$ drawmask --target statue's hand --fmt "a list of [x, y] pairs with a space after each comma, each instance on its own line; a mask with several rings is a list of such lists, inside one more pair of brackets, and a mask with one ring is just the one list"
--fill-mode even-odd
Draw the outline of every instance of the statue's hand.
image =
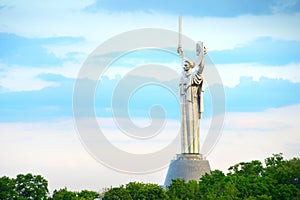
[[207, 55], [207, 50], [205, 46], [203, 46], [203, 55], [201, 59], [200, 57], [201, 60], [199, 64], [199, 66], [201, 69], [201, 74], [204, 67], [205, 63], [205, 61], [204, 63], [205, 57], [206, 53]]
[[180, 55], [183, 55], [183, 51], [182, 47], [178, 47], [177, 49], [177, 53]]

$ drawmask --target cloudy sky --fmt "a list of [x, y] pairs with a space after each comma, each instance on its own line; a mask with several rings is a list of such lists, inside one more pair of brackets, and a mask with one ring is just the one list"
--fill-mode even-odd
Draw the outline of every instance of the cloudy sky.
[[[203, 41], [207, 47], [210, 65], [216, 68], [222, 82], [225, 94], [226, 114], [222, 133], [215, 147], [207, 157], [212, 169], [221, 169], [225, 171], [230, 166], [238, 162], [256, 159], [262, 160], [274, 153], [282, 152], [286, 158], [300, 156], [300, 121], [298, 117], [300, 109], [300, 0], [272, 0], [262, 1], [245, 0], [207, 1], [192, 0], [184, 2], [179, 0], [153, 1], [90, 0], [86, 1], [15, 1], [1, 0], [0, 5], [0, 158], [0, 175], [16, 176], [16, 174], [29, 172], [42, 175], [48, 179], [51, 190], [66, 186], [71, 189], [80, 190], [85, 188], [96, 190], [133, 181], [153, 182], [163, 185], [166, 167], [153, 173], [140, 175], [119, 172], [101, 164], [83, 143], [73, 115], [73, 94], [75, 84], [83, 67], [91, 54], [98, 46], [121, 34], [138, 29], [153, 28], [157, 30], [163, 29], [178, 32], [178, 15], [183, 15], [183, 34], [195, 41]], [[163, 148], [176, 137], [179, 129], [179, 105], [176, 95], [162, 87], [160, 82], [153, 86], [143, 85], [139, 82], [154, 71], [132, 72], [140, 66], [146, 64], [164, 65], [173, 69], [176, 74], [180, 72], [180, 59], [175, 52], [177, 44], [165, 51], [155, 49], [139, 50], [120, 56], [112, 62], [107, 70], [99, 79], [95, 93], [95, 115], [104, 134], [115, 147], [130, 153], [147, 154]], [[161, 105], [165, 110], [166, 123], [162, 134], [154, 136], [147, 142], [120, 133], [120, 124], [115, 123], [124, 116], [114, 115], [113, 107], [117, 107], [128, 108], [130, 116], [136, 125], [141, 126], [151, 123], [149, 116], [149, 108], [154, 105]], [[202, 121], [203, 138], [208, 131], [213, 117], [212, 113], [214, 97], [208, 89], [205, 93], [206, 112]], [[135, 90], [125, 106], [120, 95], [115, 97], [114, 90], [126, 80], [128, 85], [135, 83], [144, 86]], [[155, 73], [154, 77], [177, 86], [176, 80], [169, 76], [161, 76], [169, 73]], [[140, 39], [139, 37], [119, 42], [121, 47]], [[112, 58], [116, 52], [107, 51]], [[130, 71], [135, 79], [126, 76]], [[146, 35], [150, 41], [153, 35]], [[134, 161], [131, 165], [140, 165]], [[103, 153], [110, 154], [103, 148]], [[168, 40], [162, 37], [161, 41]]]

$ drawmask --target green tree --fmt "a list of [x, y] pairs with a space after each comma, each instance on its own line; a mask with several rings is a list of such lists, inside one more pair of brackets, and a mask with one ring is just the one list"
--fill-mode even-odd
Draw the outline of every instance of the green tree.
[[254, 197], [257, 198], [261, 196], [264, 197], [268, 198], [270, 197], [270, 193], [266, 180], [261, 176], [264, 172], [264, 168], [262, 163], [258, 160], [254, 160], [250, 162], [242, 162], [233, 166], [232, 166], [227, 170], [231, 171], [227, 174], [227, 178], [231, 179], [231, 182], [234, 183], [235, 187], [238, 191], [237, 197], [240, 198], [245, 199]]
[[236, 187], [235, 182], [238, 182], [237, 177], [225, 176], [225, 175], [222, 171], [218, 170], [215, 170], [210, 173], [212, 174], [207, 174], [202, 177], [201, 178], [199, 182], [200, 198], [205, 199], [212, 199], [210, 200], [217, 199], [230, 199], [230, 200], [239, 198], [238, 197], [239, 192]]
[[[232, 166], [229, 169], [229, 173], [225, 175], [221, 170], [215, 170], [208, 174], [204, 175], [198, 182], [193, 180], [186, 183], [183, 179], [179, 179], [173, 180], [167, 191], [161, 188], [156, 184], [148, 184], [133, 182], [128, 183], [127, 185], [108, 189], [101, 197], [105, 200], [130, 200], [141, 199], [145, 200], [150, 199], [168, 199], [187, 200], [195, 199], [230, 200], [241, 199], [252, 200], [256, 199], [261, 200], [274, 200], [289, 199], [293, 200], [300, 199], [300, 158], [293, 158], [289, 160], [284, 160], [282, 154], [273, 154], [273, 156], [266, 158], [264, 164], [256, 160], [249, 162], [242, 162]], [[48, 182], [42, 176], [29, 174], [24, 175], [20, 174], [15, 179], [4, 176], [0, 178], [0, 199], [7, 200], [47, 199], [48, 189]], [[91, 200], [99, 197], [98, 193], [93, 191], [83, 190], [79, 192], [68, 191], [66, 187], [65, 189], [55, 190], [51, 199], [56, 200]]]
[[165, 190], [160, 187], [156, 184], [147, 184], [135, 182], [129, 182], [125, 187], [123, 186], [118, 187], [107, 190], [104, 194], [103, 200], [104, 199], [125, 199], [140, 200], [138, 199], [147, 200], [163, 200], [167, 199], [167, 196]]
[[263, 171], [263, 166], [261, 162], [257, 160], [253, 160], [255, 161], [247, 162], [242, 162], [233, 166], [232, 166], [228, 169], [230, 172], [230, 174], [237, 174], [243, 176], [261, 176], [261, 175]]
[[236, 196], [241, 199], [299, 199], [300, 193], [299, 183], [300, 175], [300, 162], [299, 158], [294, 158], [290, 160], [284, 160], [282, 154], [273, 154], [273, 156], [265, 159], [265, 168], [260, 161], [255, 160], [250, 162], [242, 162], [231, 167], [229, 169], [230, 172], [226, 175], [225, 185], [231, 182], [235, 187], [238, 191]]
[[125, 188], [123, 185], [119, 187], [115, 187], [110, 189], [105, 192], [103, 198], [101, 199], [106, 200], [133, 200], [130, 195], [129, 191], [125, 189]]
[[20, 199], [25, 199], [42, 200], [47, 199], [48, 189], [48, 183], [46, 179], [39, 175], [33, 175], [29, 173], [25, 175], [19, 174], [15, 180], [15, 189]]
[[79, 199], [89, 200], [93, 200], [97, 198], [99, 198], [99, 193], [94, 191], [84, 190], [83, 190], [79, 192], [78, 195]]
[[132, 199], [155, 200], [159, 200], [168, 198], [165, 192], [165, 191], [156, 184], [148, 184], [133, 182], [131, 182], [126, 185], [126, 189], [129, 193]]
[[18, 195], [16, 191], [15, 190], [15, 180], [10, 178], [6, 176], [4, 176], [0, 178], [0, 199], [2, 200], [6, 200], [17, 199], [18, 197]]
[[142, 183], [135, 182], [131, 182], [126, 185], [126, 189], [129, 193], [132, 199], [138, 199], [140, 195], [139, 192], [144, 186], [144, 184]]
[[284, 161], [282, 154], [283, 153], [278, 153], [280, 154], [273, 154], [273, 156], [271, 157], [269, 157], [265, 159], [265, 163], [267, 167], [273, 166], [273, 167], [275, 166], [282, 165]]
[[193, 180], [191, 180], [186, 183], [187, 193], [187, 199], [199, 199], [200, 197], [199, 189], [199, 185], [197, 181]]
[[265, 159], [266, 167], [264, 171], [263, 176], [268, 183], [269, 190], [272, 195], [272, 199], [300, 199], [300, 158], [295, 158], [288, 160], [284, 160], [282, 154], [274, 154], [273, 156]]
[[94, 191], [85, 190], [79, 191], [81, 192], [69, 191], [65, 186], [65, 188], [57, 190], [54, 190], [52, 197], [52, 200], [94, 200], [94, 199], [99, 197], [99, 195], [98, 193]]
[[68, 191], [66, 187], [65, 188], [57, 190], [54, 190], [52, 197], [53, 200], [78, 200], [76, 193], [77, 192]]
[[184, 199], [185, 195], [187, 192], [186, 188], [186, 184], [184, 180], [182, 179], [174, 179], [170, 185], [168, 186], [167, 191], [167, 195], [170, 199], [175, 200]]
[[[167, 196], [165, 192], [165, 191], [156, 184], [143, 184], [143, 187], [138, 191], [137, 192], [137, 196], [134, 198], [133, 199], [153, 200], [164, 200], [168, 197]], [[127, 190], [127, 187], [126, 188]]]

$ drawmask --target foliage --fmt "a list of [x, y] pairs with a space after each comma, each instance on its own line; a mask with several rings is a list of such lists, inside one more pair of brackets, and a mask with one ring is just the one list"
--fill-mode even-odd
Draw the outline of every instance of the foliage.
[[[215, 170], [201, 177], [200, 181], [193, 181], [186, 182], [182, 179], [173, 180], [167, 190], [163, 189], [156, 184], [131, 182], [121, 186], [107, 189], [101, 196], [103, 200], [165, 200], [190, 200], [194, 199], [217, 200], [234, 200], [238, 199], [253, 200], [279, 200], [284, 199], [295, 200], [300, 199], [300, 158], [293, 158], [289, 160], [284, 160], [282, 154], [274, 154], [273, 156], [265, 159], [263, 163], [257, 160], [249, 162], [242, 162], [228, 168], [229, 173], [225, 174], [219, 170]], [[56, 200], [93, 200], [101, 197], [97, 192], [85, 190], [78, 192], [69, 191], [65, 188], [54, 191], [52, 197], [48, 197], [48, 183], [46, 179], [39, 175], [25, 174], [27, 175], [20, 174], [15, 178], [10, 178], [6, 176], [0, 177], [0, 200], [41, 200], [45, 199]]]
[[33, 175], [29, 173], [25, 175], [23, 174], [16, 175], [18, 176], [15, 179], [4, 176], [0, 178], [0, 200], [44, 200], [48, 199], [53, 200], [93, 200], [99, 197], [99, 193], [92, 191], [84, 190], [77, 192], [68, 191], [67, 188], [56, 190], [54, 190], [52, 197], [48, 197], [48, 181], [40, 175]]
[[128, 190], [126, 190], [126, 189], [122, 184], [122, 186], [109, 189], [106, 193], [105, 191], [104, 197], [101, 199], [106, 200], [132, 200], [132, 198]]
[[57, 190], [54, 190], [52, 197], [52, 200], [93, 200], [99, 197], [99, 195], [98, 193], [93, 191], [83, 190], [80, 192], [78, 192], [68, 191], [66, 187], [65, 188]]
[[67, 199], [69, 200], [73, 200], [77, 199], [76, 193], [71, 191], [68, 191], [67, 188], [62, 188], [64, 189], [54, 190], [52, 197], [53, 200], [63, 200]]
[[249, 162], [242, 162], [228, 168], [229, 172], [226, 176], [219, 170], [212, 171], [210, 175], [206, 175], [201, 178], [199, 182], [200, 194], [202, 199], [271, 199], [275, 200], [280, 199], [300, 199], [300, 158], [294, 158], [290, 160], [284, 160], [281, 154], [275, 154], [271, 157], [265, 159], [265, 167], [260, 161], [256, 160]]
[[82, 192], [78, 192], [78, 195], [79, 199], [92, 200], [97, 199], [95, 198], [99, 198], [99, 193], [94, 191], [84, 190], [80, 191]]
[[122, 186], [109, 189], [104, 195], [103, 200], [124, 199], [133, 200], [137, 199], [148, 200], [160, 200], [167, 199], [167, 196], [165, 190], [164, 190], [157, 185], [155, 184], [148, 184], [133, 182], [129, 182], [126, 186]]
[[0, 198], [1, 200], [12, 199], [17, 199], [18, 195], [16, 191], [15, 190], [15, 181], [14, 179], [10, 179], [9, 177], [4, 176], [0, 178]]
[[[229, 173], [225, 175], [221, 170], [215, 170], [210, 173], [205, 175], [198, 181], [192, 181], [186, 182], [182, 179], [177, 179], [172, 181], [165, 194], [160, 190], [154, 191], [148, 191], [153, 189], [153, 184], [129, 183], [125, 186], [110, 189], [103, 195], [107, 198], [110, 193], [116, 195], [109, 199], [157, 199], [188, 200], [194, 199], [217, 200], [233, 200], [237, 199], [258, 200], [300, 199], [300, 158], [295, 158], [288, 160], [284, 160], [281, 154], [274, 154], [272, 157], [266, 158], [264, 163], [257, 160], [254, 160], [250, 162], [242, 162], [232, 166], [228, 169]], [[161, 192], [161, 196], [157, 196], [159, 192]]]
[[15, 189], [18, 194], [20, 200], [21, 199], [36, 199], [43, 200], [48, 198], [47, 193], [48, 195], [48, 181], [41, 176], [39, 175], [33, 175], [29, 173], [25, 175], [19, 174], [15, 180]]
[[21, 174], [17, 175], [16, 179], [12, 179], [8, 177], [4, 176], [0, 178], [0, 199], [3, 200], [12, 200], [10, 199], [17, 200], [26, 200], [30, 199], [35, 200], [41, 200], [48, 199], [48, 183], [46, 179], [39, 175], [33, 175], [29, 173], [25, 175]]
[[186, 183], [183, 179], [175, 179], [177, 180], [172, 180], [172, 182], [168, 189], [166, 193], [169, 198], [172, 199], [182, 199], [186, 200], [191, 199], [199, 199], [199, 184], [194, 180], [190, 180], [190, 181]]

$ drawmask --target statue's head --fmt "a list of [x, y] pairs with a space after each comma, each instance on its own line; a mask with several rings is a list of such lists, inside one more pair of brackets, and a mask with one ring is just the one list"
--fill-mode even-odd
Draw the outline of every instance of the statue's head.
[[184, 70], [187, 71], [193, 68], [195, 65], [194, 61], [190, 60], [184, 60], [183, 65]]

